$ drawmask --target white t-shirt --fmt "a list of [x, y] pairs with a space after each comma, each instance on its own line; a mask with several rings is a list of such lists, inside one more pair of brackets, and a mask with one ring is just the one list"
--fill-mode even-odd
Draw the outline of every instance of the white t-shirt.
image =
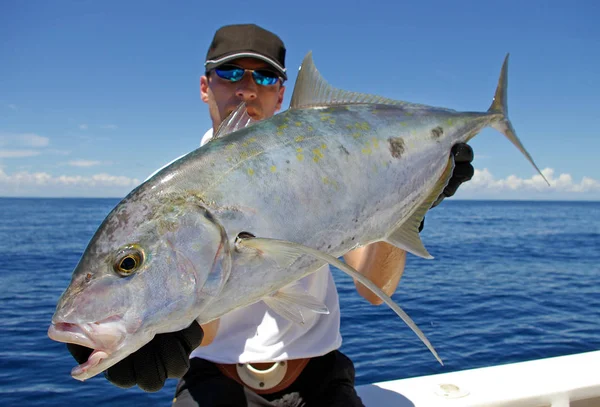
[[[340, 347], [342, 342], [340, 331], [340, 314], [338, 294], [329, 266], [327, 265], [298, 282], [307, 292], [323, 302], [329, 309], [330, 314], [318, 314], [310, 311], [304, 312], [305, 323], [301, 325], [292, 322], [277, 314], [260, 301], [249, 306], [231, 312], [221, 317], [216, 337], [211, 344], [196, 348], [189, 357], [201, 358], [219, 363], [241, 363], [264, 362], [320, 356]], [[212, 128], [202, 136], [201, 147], [212, 138]]]

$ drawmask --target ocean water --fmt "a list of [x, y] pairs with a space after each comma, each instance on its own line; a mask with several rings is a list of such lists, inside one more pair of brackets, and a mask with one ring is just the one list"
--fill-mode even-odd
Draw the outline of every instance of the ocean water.
[[[409, 255], [405, 272], [394, 298], [425, 332], [445, 363], [442, 367], [418, 339], [387, 306], [371, 306], [356, 293], [352, 281], [338, 270], [333, 270], [341, 298], [343, 350], [355, 363], [358, 384], [446, 372], [590, 351], [600, 349], [600, 202], [530, 202], [456, 201], [449, 199], [428, 213], [422, 239], [435, 259], [425, 260]], [[76, 364], [63, 345], [47, 338], [47, 330], [58, 298], [69, 282], [73, 268], [99, 224], [119, 200], [113, 199], [0, 199], [0, 405], [57, 406], [170, 405], [176, 381], [172, 380], [158, 393], [146, 393], [136, 388], [124, 390], [113, 386], [100, 375], [82, 383], [72, 378], [69, 371]]]

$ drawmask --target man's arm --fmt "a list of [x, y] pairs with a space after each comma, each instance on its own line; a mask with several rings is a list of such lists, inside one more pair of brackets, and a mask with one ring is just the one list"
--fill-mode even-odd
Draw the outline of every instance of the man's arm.
[[[389, 297], [394, 293], [401, 278], [404, 270], [406, 258], [406, 251], [405, 251], [385, 242], [378, 242], [349, 252], [343, 257], [347, 264], [354, 268], [383, 290]], [[380, 298], [358, 281], [354, 280], [358, 293], [366, 299], [372, 304], [379, 305], [383, 302]]]

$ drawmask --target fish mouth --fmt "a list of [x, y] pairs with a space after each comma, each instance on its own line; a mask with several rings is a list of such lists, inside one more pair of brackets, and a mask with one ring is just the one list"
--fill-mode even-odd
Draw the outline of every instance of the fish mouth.
[[71, 375], [76, 378], [86, 375], [89, 370], [94, 368], [99, 365], [102, 361], [108, 358], [119, 348], [125, 337], [125, 331], [121, 316], [113, 316], [98, 322], [86, 323], [53, 322], [48, 330], [48, 334], [49, 338], [58, 342], [70, 343], [82, 346], [91, 349], [92, 351], [87, 360], [72, 369]]

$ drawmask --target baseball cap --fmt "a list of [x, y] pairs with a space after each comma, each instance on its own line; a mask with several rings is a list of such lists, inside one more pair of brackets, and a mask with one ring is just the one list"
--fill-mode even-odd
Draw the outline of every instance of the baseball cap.
[[273, 33], [265, 29], [254, 24], [238, 24], [223, 26], [217, 30], [211, 43], [206, 56], [205, 69], [207, 72], [223, 64], [239, 58], [248, 57], [263, 60], [277, 70], [286, 81], [287, 79], [285, 64], [285, 59], [286, 49], [281, 39]]

